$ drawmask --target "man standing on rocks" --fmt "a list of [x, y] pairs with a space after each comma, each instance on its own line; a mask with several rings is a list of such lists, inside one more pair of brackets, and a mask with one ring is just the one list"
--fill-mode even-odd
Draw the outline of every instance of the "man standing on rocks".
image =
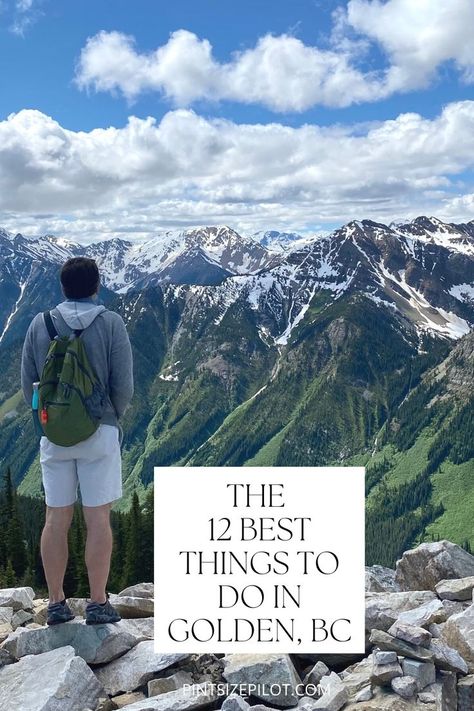
[[72, 446], [61, 446], [42, 436], [40, 442], [40, 459], [46, 506], [46, 519], [41, 539], [41, 554], [49, 591], [48, 624], [52, 625], [71, 620], [74, 616], [65, 599], [63, 583], [68, 558], [68, 532], [72, 519], [79, 484], [87, 533], [85, 558], [90, 586], [90, 599], [86, 611], [86, 621], [89, 625], [120, 621], [120, 616], [109, 602], [106, 590], [113, 544], [110, 517], [111, 503], [122, 496], [121, 455], [122, 431], [119, 422], [133, 395], [132, 351], [124, 322], [119, 314], [108, 310], [97, 302], [100, 279], [96, 261], [83, 257], [68, 259], [61, 269], [60, 279], [65, 300], [50, 312], [50, 319], [41, 313], [34, 317], [27, 332], [22, 352], [21, 379], [23, 394], [28, 405], [32, 403], [33, 385], [39, 381], [51, 341], [55, 335], [81, 337], [90, 364], [106, 395], [100, 423], [92, 435]]

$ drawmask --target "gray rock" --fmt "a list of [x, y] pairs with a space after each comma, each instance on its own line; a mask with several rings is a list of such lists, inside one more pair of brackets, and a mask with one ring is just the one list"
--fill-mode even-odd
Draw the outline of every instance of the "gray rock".
[[406, 658], [402, 660], [402, 667], [404, 676], [412, 677], [416, 682], [417, 690], [419, 691], [423, 690], [426, 686], [435, 682], [436, 680], [436, 669], [434, 663], [430, 662], [423, 662], [413, 659], [408, 659]]
[[89, 706], [94, 709], [103, 690], [92, 672], [82, 658], [75, 656], [73, 648], [67, 646], [37, 655], [26, 656], [18, 662], [0, 669], [0, 711], [12, 711], [16, 709], [24, 711], [82, 711]]
[[127, 708], [129, 706], [134, 703], [146, 700], [146, 696], [141, 692], [134, 692], [132, 693], [127, 693], [119, 695], [114, 697], [113, 702], [114, 708], [119, 709]]
[[141, 618], [152, 617], [154, 614], [154, 598], [148, 598], [120, 595], [114, 595], [110, 594], [110, 603], [115, 607], [122, 618]]
[[474, 603], [463, 612], [450, 617], [443, 628], [443, 638], [450, 647], [458, 651], [468, 665], [469, 674], [474, 672]]
[[436, 683], [424, 689], [424, 692], [432, 692], [435, 696], [438, 708], [444, 711], [457, 711], [458, 709], [456, 681], [457, 683], [457, 676], [454, 672], [440, 671], [437, 675]]
[[154, 598], [154, 583], [139, 583], [134, 585], [133, 585], [126, 588], [118, 594], [122, 596], [127, 596], [143, 598]]
[[368, 685], [363, 687], [355, 696], [355, 702], [358, 703], [371, 700], [373, 696], [372, 688], [370, 684]]
[[144, 639], [138, 629], [133, 633], [131, 627], [124, 624], [125, 621], [113, 624], [101, 625], [86, 625], [84, 621], [76, 619], [60, 625], [35, 629], [18, 628], [15, 632], [11, 633], [2, 646], [18, 659], [31, 654], [39, 654], [65, 646], [72, 646], [78, 656], [82, 657], [88, 664], [98, 664], [108, 662], [120, 656]]
[[[237, 654], [225, 655], [223, 660], [224, 666], [223, 675], [227, 682], [245, 685], [254, 683], [259, 685], [257, 692], [253, 692], [253, 696], [269, 702], [275, 706], [295, 706], [298, 702], [297, 686], [301, 682], [289, 654]], [[272, 684], [276, 685], [273, 690], [280, 693], [271, 693]]]
[[416, 646], [429, 647], [432, 636], [430, 632], [421, 627], [404, 623], [397, 620], [388, 631], [388, 633], [397, 638], [407, 642]]
[[387, 650], [394, 651], [399, 655], [413, 658], [422, 661], [433, 661], [433, 653], [428, 649], [410, 644], [387, 633], [379, 630], [372, 630], [370, 637], [370, 642], [380, 648]]
[[366, 593], [366, 606], [365, 619], [366, 629], [369, 631], [374, 628], [387, 631], [403, 612], [417, 608], [427, 603], [437, 599], [435, 593], [428, 591], [415, 591], [413, 592], [373, 593]]
[[375, 565], [373, 566], [366, 566], [365, 571], [365, 588], [366, 592], [394, 592], [399, 591], [398, 585], [395, 581], [395, 570], [379, 565]]
[[86, 607], [89, 601], [87, 598], [68, 598], [68, 604], [72, 611], [75, 616], [81, 617], [85, 617], [86, 612]]
[[340, 711], [349, 699], [349, 695], [348, 691], [337, 674], [332, 671], [329, 675], [322, 677], [320, 684], [322, 695], [315, 703], [313, 707], [315, 710], [324, 711]]
[[134, 703], [126, 707], [126, 711], [190, 711], [193, 709], [204, 707], [214, 703], [217, 698], [215, 687], [208, 684], [196, 684], [191, 687], [186, 686], [179, 689]]
[[46, 625], [48, 603], [48, 599], [35, 599], [33, 602], [33, 608], [34, 622], [40, 625]]
[[379, 665], [390, 664], [398, 662], [398, 657], [395, 651], [382, 651], [377, 649], [373, 651], [373, 663]]
[[3, 643], [4, 640], [6, 640], [13, 630], [12, 624], [8, 623], [0, 623], [0, 643]]
[[435, 590], [436, 585], [442, 580], [464, 578], [474, 575], [474, 557], [459, 546], [448, 541], [444, 540], [439, 542], [423, 543], [416, 548], [405, 552], [396, 565], [396, 573], [395, 580], [402, 590]]
[[410, 676], [395, 677], [391, 682], [391, 687], [393, 691], [401, 697], [405, 699], [413, 698], [417, 690], [417, 683], [416, 679]]
[[421, 703], [426, 704], [435, 704], [436, 702], [436, 698], [434, 693], [430, 692], [422, 692], [418, 694], [418, 699]]
[[142, 641], [120, 657], [100, 668], [95, 671], [96, 677], [109, 695], [113, 696], [120, 693], [132, 692], [145, 684], [157, 673], [188, 657], [184, 653], [166, 654], [154, 654], [154, 641]]
[[428, 630], [432, 636], [434, 638], [438, 639], [442, 637], [442, 630], [445, 623], [433, 623], [429, 625]]
[[380, 686], [384, 686], [391, 683], [392, 680], [398, 676], [402, 676], [402, 669], [398, 662], [399, 661], [381, 665], [375, 664], [373, 666], [371, 678], [372, 683]]
[[0, 607], [12, 607], [14, 612], [21, 609], [28, 610], [33, 610], [34, 590], [30, 587], [18, 587], [16, 588], [10, 588], [0, 589]]
[[303, 684], [313, 684], [316, 686], [318, 685], [322, 677], [329, 674], [330, 670], [324, 662], [318, 661], [305, 676], [303, 680]]
[[472, 711], [474, 708], [474, 675], [469, 675], [459, 680], [457, 684], [458, 704], [458, 711]]
[[222, 711], [246, 711], [250, 709], [250, 705], [238, 694], [232, 693], [225, 699], [221, 707]]
[[24, 610], [17, 610], [12, 617], [11, 624], [13, 631], [19, 627], [34, 621], [34, 613]]
[[148, 696], [154, 696], [171, 691], [175, 690], [181, 687], [185, 684], [192, 684], [193, 680], [192, 676], [189, 672], [181, 671], [181, 670], [169, 676], [153, 679], [148, 682]]
[[125, 630], [137, 638], [137, 641], [149, 640], [154, 638], [154, 618], [147, 617], [147, 618], [124, 619], [119, 623], [122, 629]]
[[459, 653], [458, 651], [450, 647], [441, 639], [433, 639], [429, 648], [433, 655], [433, 661], [438, 668], [447, 671], [451, 671], [463, 674], [467, 674], [468, 670], [468, 666], [466, 662]]
[[467, 601], [472, 599], [474, 587], [474, 575], [465, 578], [451, 579], [443, 580], [436, 584], [435, 589], [438, 596], [442, 599], [453, 601]]
[[314, 696], [304, 696], [299, 699], [297, 707], [298, 711], [313, 711], [317, 698]]
[[7, 650], [0, 648], [0, 668], [8, 664], [13, 664], [16, 660]]
[[348, 690], [350, 699], [354, 700], [358, 693], [364, 688], [370, 686], [370, 682], [373, 666], [373, 655], [371, 654], [359, 662], [351, 666], [342, 672], [341, 671], [340, 677], [345, 687]]
[[446, 620], [454, 614], [458, 614], [465, 611], [470, 605], [470, 601], [461, 601], [441, 600], [446, 613]]
[[440, 600], [436, 599], [417, 607], [401, 613], [398, 618], [398, 623], [422, 627], [427, 627], [433, 623], [437, 623], [446, 621], [447, 615], [445, 608]]
[[0, 624], [11, 624], [12, 619], [13, 615], [14, 612], [12, 607], [0, 607]]

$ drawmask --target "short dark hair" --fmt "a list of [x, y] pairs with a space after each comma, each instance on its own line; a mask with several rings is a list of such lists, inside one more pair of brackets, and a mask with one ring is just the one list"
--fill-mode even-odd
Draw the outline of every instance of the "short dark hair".
[[83, 257], [74, 257], [69, 259], [63, 264], [60, 274], [60, 280], [66, 298], [75, 299], [88, 297], [94, 294], [98, 288], [100, 279], [98, 267], [94, 259]]

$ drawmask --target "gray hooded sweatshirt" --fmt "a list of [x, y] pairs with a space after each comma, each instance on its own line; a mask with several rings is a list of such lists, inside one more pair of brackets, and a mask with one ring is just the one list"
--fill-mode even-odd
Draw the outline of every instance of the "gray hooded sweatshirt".
[[[81, 336], [90, 362], [98, 378], [108, 394], [107, 403], [101, 422], [119, 427], [122, 440], [122, 432], [118, 421], [130, 403], [133, 393], [133, 367], [131, 346], [124, 322], [120, 315], [107, 309], [92, 298], [77, 300], [66, 300], [51, 311], [52, 320], [59, 335], [70, 335], [74, 329], [86, 329]], [[50, 340], [42, 313], [35, 315], [28, 329], [23, 346], [21, 369], [21, 383], [24, 397], [27, 404], [31, 404], [33, 382], [39, 381], [49, 346]]]

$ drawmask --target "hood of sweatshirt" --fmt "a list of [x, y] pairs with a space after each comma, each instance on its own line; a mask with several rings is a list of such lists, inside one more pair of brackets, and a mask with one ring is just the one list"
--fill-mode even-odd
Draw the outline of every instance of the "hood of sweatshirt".
[[60, 314], [69, 327], [73, 329], [84, 329], [88, 327], [100, 313], [106, 310], [105, 306], [99, 305], [91, 300], [85, 301], [66, 300], [58, 304], [57, 308]]

